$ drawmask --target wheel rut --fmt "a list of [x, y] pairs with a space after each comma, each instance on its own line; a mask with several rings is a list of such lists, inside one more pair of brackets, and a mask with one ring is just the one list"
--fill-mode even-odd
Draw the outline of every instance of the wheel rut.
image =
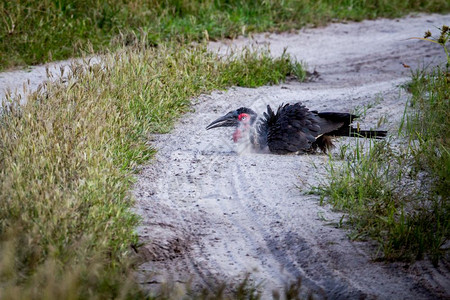
[[[356, 23], [338, 24], [286, 34], [255, 35], [252, 40], [241, 38], [231, 42], [210, 43], [210, 50], [226, 53], [229, 46], [239, 48], [251, 44], [269, 45], [272, 55], [280, 55], [285, 47], [290, 54], [306, 63], [311, 71], [317, 70], [319, 77], [304, 83], [290, 81], [279, 85], [262, 87], [255, 89], [235, 87], [193, 99], [193, 112], [186, 114], [169, 134], [154, 136], [153, 144], [158, 150], [155, 160], [140, 171], [134, 191], [137, 200], [136, 211], [143, 217], [138, 232], [143, 245], [139, 250], [142, 260], [137, 276], [144, 288], [154, 292], [170, 284], [172, 293], [184, 294], [188, 283], [192, 289], [214, 289], [221, 283], [238, 284], [248, 276], [250, 282], [261, 290], [263, 299], [271, 299], [275, 289], [281, 295], [286, 287], [301, 280], [300, 295], [306, 297], [310, 292], [318, 299], [378, 298], [383, 299], [419, 299], [450, 298], [450, 279], [448, 263], [435, 268], [425, 260], [408, 267], [399, 263], [373, 262], [376, 249], [371, 242], [350, 241], [346, 231], [329, 224], [338, 224], [342, 215], [332, 211], [328, 205], [320, 206], [318, 197], [308, 193], [311, 187], [326, 182], [327, 155], [290, 155], [256, 154], [231, 142], [231, 129], [205, 131], [205, 127], [214, 119], [243, 105], [261, 113], [269, 103], [274, 108], [282, 103], [302, 101], [310, 110], [349, 112], [358, 107], [370, 106], [360, 123], [362, 128], [375, 127], [381, 117], [388, 119], [381, 129], [396, 132], [409, 96], [401, 87], [408, 81], [412, 70], [419, 66], [432, 66], [445, 61], [442, 49], [430, 43], [407, 39], [450, 22], [450, 15], [421, 15], [396, 20], [379, 20]], [[337, 156], [341, 145], [354, 145], [354, 138], [340, 138], [332, 155]]]

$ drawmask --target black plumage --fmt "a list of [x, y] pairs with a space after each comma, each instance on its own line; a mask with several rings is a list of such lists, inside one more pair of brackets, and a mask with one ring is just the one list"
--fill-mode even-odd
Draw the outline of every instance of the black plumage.
[[207, 129], [232, 126], [237, 128], [236, 131], [249, 130], [250, 132], [249, 137], [254, 147], [258, 149], [264, 149], [267, 147], [271, 152], [279, 154], [296, 153], [314, 153], [318, 148], [326, 153], [333, 145], [331, 141], [331, 137], [338, 136], [349, 136], [375, 138], [381, 138], [386, 136], [386, 131], [376, 130], [359, 130], [350, 125], [358, 116], [348, 113], [311, 111], [299, 102], [294, 104], [286, 104], [279, 106], [275, 113], [269, 105], [261, 118], [257, 119], [257, 115], [253, 110], [242, 107], [235, 111], [232, 111], [208, 125]]

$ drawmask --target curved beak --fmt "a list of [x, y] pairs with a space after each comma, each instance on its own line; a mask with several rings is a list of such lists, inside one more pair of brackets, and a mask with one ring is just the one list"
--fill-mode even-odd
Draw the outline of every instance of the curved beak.
[[214, 121], [205, 128], [208, 130], [213, 128], [222, 127], [236, 127], [239, 125], [237, 112], [233, 111], [235, 112], [230, 112], [226, 114], [226, 115], [219, 118]]

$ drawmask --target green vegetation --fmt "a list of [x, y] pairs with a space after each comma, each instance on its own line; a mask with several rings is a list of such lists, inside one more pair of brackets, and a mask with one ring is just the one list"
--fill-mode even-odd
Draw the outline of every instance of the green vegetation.
[[[411, 106], [415, 108], [414, 113], [408, 117], [406, 125], [411, 141], [414, 161], [417, 168], [428, 171], [434, 177], [433, 186], [433, 192], [443, 196], [448, 196], [450, 189], [450, 93], [449, 85], [450, 83], [450, 53], [448, 52], [447, 45], [450, 40], [450, 28], [447, 26], [442, 26], [440, 38], [432, 39], [428, 38], [425, 40], [435, 42], [442, 45], [447, 57], [446, 68], [436, 68], [432, 73], [428, 74], [424, 72], [416, 72], [413, 76], [412, 83], [408, 86], [409, 90], [412, 94]], [[429, 32], [424, 35], [428, 36]]]
[[[342, 164], [331, 161], [329, 169], [329, 184], [315, 189], [336, 208], [346, 213], [348, 224], [354, 229], [353, 238], [368, 237], [379, 241], [383, 259], [408, 260], [422, 259], [427, 254], [434, 264], [438, 264], [439, 259], [447, 254], [443, 246], [450, 237], [450, 107], [449, 66], [447, 62], [447, 68], [438, 68], [428, 74], [422, 71], [415, 73], [408, 87], [412, 94], [411, 103], [412, 109], [408, 108], [401, 126], [407, 139], [407, 144], [392, 146], [387, 140], [363, 147], [359, 142], [355, 149], [342, 149], [342, 157], [347, 159]], [[450, 36], [449, 27], [443, 26], [440, 37], [434, 40], [445, 46]]]
[[133, 204], [129, 191], [135, 166], [150, 158], [154, 151], [147, 144], [147, 134], [168, 131], [177, 117], [189, 109], [190, 99], [202, 93], [232, 85], [255, 86], [268, 83], [278, 83], [300, 67], [288, 57], [270, 58], [268, 53], [245, 51], [238, 56], [220, 58], [206, 51], [206, 47], [202, 45], [194, 47], [169, 47], [161, 46], [157, 48], [135, 47], [105, 55], [97, 65], [74, 64], [67, 81], [47, 82], [44, 89], [32, 94], [25, 105], [18, 105], [19, 99], [12, 99], [0, 119], [0, 203], [0, 299], [70, 299], [141, 298], [140, 292], [130, 277], [132, 245], [138, 242], [134, 231], [139, 219], [130, 210]]
[[133, 37], [145, 35], [148, 45], [156, 45], [168, 40], [174, 40], [187, 42], [208, 37], [213, 39], [260, 31], [286, 30], [301, 27], [308, 24], [319, 25], [338, 19], [353, 20], [381, 17], [398, 17], [410, 12], [447, 12], [450, 8], [448, 0], [367, 0], [363, 1], [343, 0], [324, 0], [312, 1], [290, 0], [285, 1], [265, 0], [254, 1], [244, 0], [205, 0], [201, 1], [179, 0], [157, 0], [135, 1], [108, 0], [104, 1], [88, 0], [67, 1], [63, 0], [14, 0], [16, 1], [0, 1], [0, 69], [64, 59], [70, 57], [79, 55], [91, 47], [96, 51], [115, 48], [122, 43], [128, 44], [133, 41]]
[[[19, 99], [9, 96], [10, 103], [3, 107], [0, 126], [0, 299], [68, 299], [143, 298], [132, 276], [132, 248], [137, 242], [135, 228], [139, 220], [130, 210], [134, 203], [129, 192], [134, 168], [150, 158], [154, 152], [147, 143], [147, 134], [168, 131], [177, 117], [189, 109], [190, 99], [202, 93], [232, 85], [255, 86], [282, 81], [289, 73], [303, 79], [305, 73], [301, 65], [284, 56], [274, 60], [266, 54], [246, 51], [241, 55], [224, 59], [207, 52], [204, 45], [194, 46], [188, 42], [227, 37], [259, 31], [285, 30], [310, 24], [319, 25], [337, 19], [358, 20], [383, 16], [396, 17], [412, 11], [443, 12], [450, 8], [447, 0], [413, 1], [402, 0], [380, 1], [281, 1], [207, 0], [203, 1], [171, 0], [163, 1], [18, 0], [0, 2], [0, 69], [58, 60], [93, 51], [104, 54], [99, 65], [74, 64], [66, 81], [46, 82], [45, 88], [33, 93], [25, 105], [19, 105]], [[439, 223], [443, 229], [438, 232], [448, 233], [448, 223]], [[432, 78], [425, 77], [417, 81], [428, 83]]]

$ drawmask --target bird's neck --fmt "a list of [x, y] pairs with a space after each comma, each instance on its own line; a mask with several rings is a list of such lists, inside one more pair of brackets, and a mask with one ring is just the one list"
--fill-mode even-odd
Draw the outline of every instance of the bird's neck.
[[244, 140], [248, 140], [250, 136], [251, 129], [251, 125], [248, 123], [241, 123], [236, 129], [233, 134], [233, 141], [236, 143], [240, 142]]
[[240, 129], [238, 127], [234, 132], [232, 137], [234, 142], [236, 143], [239, 142], [239, 141], [242, 137], [242, 133]]

